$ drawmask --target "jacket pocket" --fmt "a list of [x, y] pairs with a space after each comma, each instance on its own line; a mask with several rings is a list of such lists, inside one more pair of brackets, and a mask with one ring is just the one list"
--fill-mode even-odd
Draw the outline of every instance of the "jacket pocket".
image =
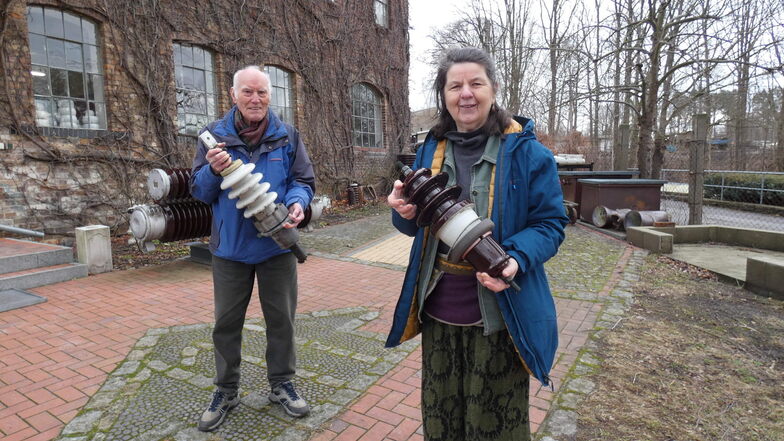
[[210, 239], [211, 247], [216, 251], [219, 247], [221, 242], [221, 237], [220, 237], [222, 229], [223, 219], [217, 221], [213, 215], [213, 220], [211, 230], [211, 235]]

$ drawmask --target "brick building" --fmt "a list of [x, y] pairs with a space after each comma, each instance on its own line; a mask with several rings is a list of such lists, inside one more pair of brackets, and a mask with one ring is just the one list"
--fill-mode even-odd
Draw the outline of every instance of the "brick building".
[[39, 1], [5, 0], [0, 19], [0, 224], [67, 235], [77, 226], [98, 223], [121, 228], [127, 220], [126, 208], [134, 204], [148, 202], [146, 179], [151, 168], [190, 167], [198, 129], [230, 108], [229, 90], [234, 70], [249, 64], [263, 65], [272, 78], [272, 109], [299, 129], [316, 168], [318, 193], [337, 195], [352, 181], [368, 184], [386, 182], [393, 172], [394, 159], [409, 141], [408, 78], [408, 6], [405, 0], [268, 0], [254, 3], [237, 0], [197, 0], [190, 2], [139, 0], [45, 0]]

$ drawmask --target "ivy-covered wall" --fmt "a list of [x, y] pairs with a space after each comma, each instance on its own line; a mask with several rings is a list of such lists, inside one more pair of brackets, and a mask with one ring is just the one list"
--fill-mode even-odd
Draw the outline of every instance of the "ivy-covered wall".
[[[267, 0], [259, 3], [240, 0], [197, 0], [186, 2], [151, 0], [74, 0], [33, 2], [5, 0], [0, 7], [0, 181], [0, 223], [54, 234], [71, 234], [76, 226], [100, 223], [118, 229], [126, 226], [128, 206], [149, 201], [146, 184], [148, 172], [154, 168], [190, 167], [196, 138], [178, 135], [172, 42], [201, 46], [213, 53], [219, 115], [232, 106], [228, 93], [234, 71], [248, 64], [275, 65], [294, 73], [295, 119], [316, 169], [318, 193], [338, 196], [352, 180], [366, 185], [390, 182], [395, 157], [407, 145], [409, 132], [408, 87], [408, 8], [406, 0], [389, 0], [388, 26], [377, 26], [371, 0]], [[106, 130], [57, 129], [36, 127], [26, 13], [29, 4], [57, 8], [96, 22], [106, 102]], [[371, 85], [382, 96], [384, 148], [357, 148], [352, 145], [351, 87], [359, 82]]]

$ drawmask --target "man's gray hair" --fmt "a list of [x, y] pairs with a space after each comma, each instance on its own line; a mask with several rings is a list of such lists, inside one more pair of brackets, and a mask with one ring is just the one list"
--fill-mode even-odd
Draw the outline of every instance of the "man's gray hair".
[[233, 76], [233, 90], [235, 95], [234, 98], [236, 98], [238, 91], [239, 83], [238, 79], [241, 72], [248, 70], [254, 70], [260, 72], [267, 80], [270, 89], [268, 92], [271, 96], [272, 90], [271, 83], [271, 79], [268, 73], [263, 70], [260, 66], [256, 65], [248, 65], [236, 71]]

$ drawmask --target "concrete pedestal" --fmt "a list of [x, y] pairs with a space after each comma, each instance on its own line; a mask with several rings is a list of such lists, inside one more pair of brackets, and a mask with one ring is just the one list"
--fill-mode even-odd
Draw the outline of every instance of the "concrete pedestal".
[[110, 235], [109, 227], [101, 225], [92, 225], [88, 226], [75, 228], [77, 256], [79, 262], [87, 265], [89, 275], [112, 271], [113, 268]]

